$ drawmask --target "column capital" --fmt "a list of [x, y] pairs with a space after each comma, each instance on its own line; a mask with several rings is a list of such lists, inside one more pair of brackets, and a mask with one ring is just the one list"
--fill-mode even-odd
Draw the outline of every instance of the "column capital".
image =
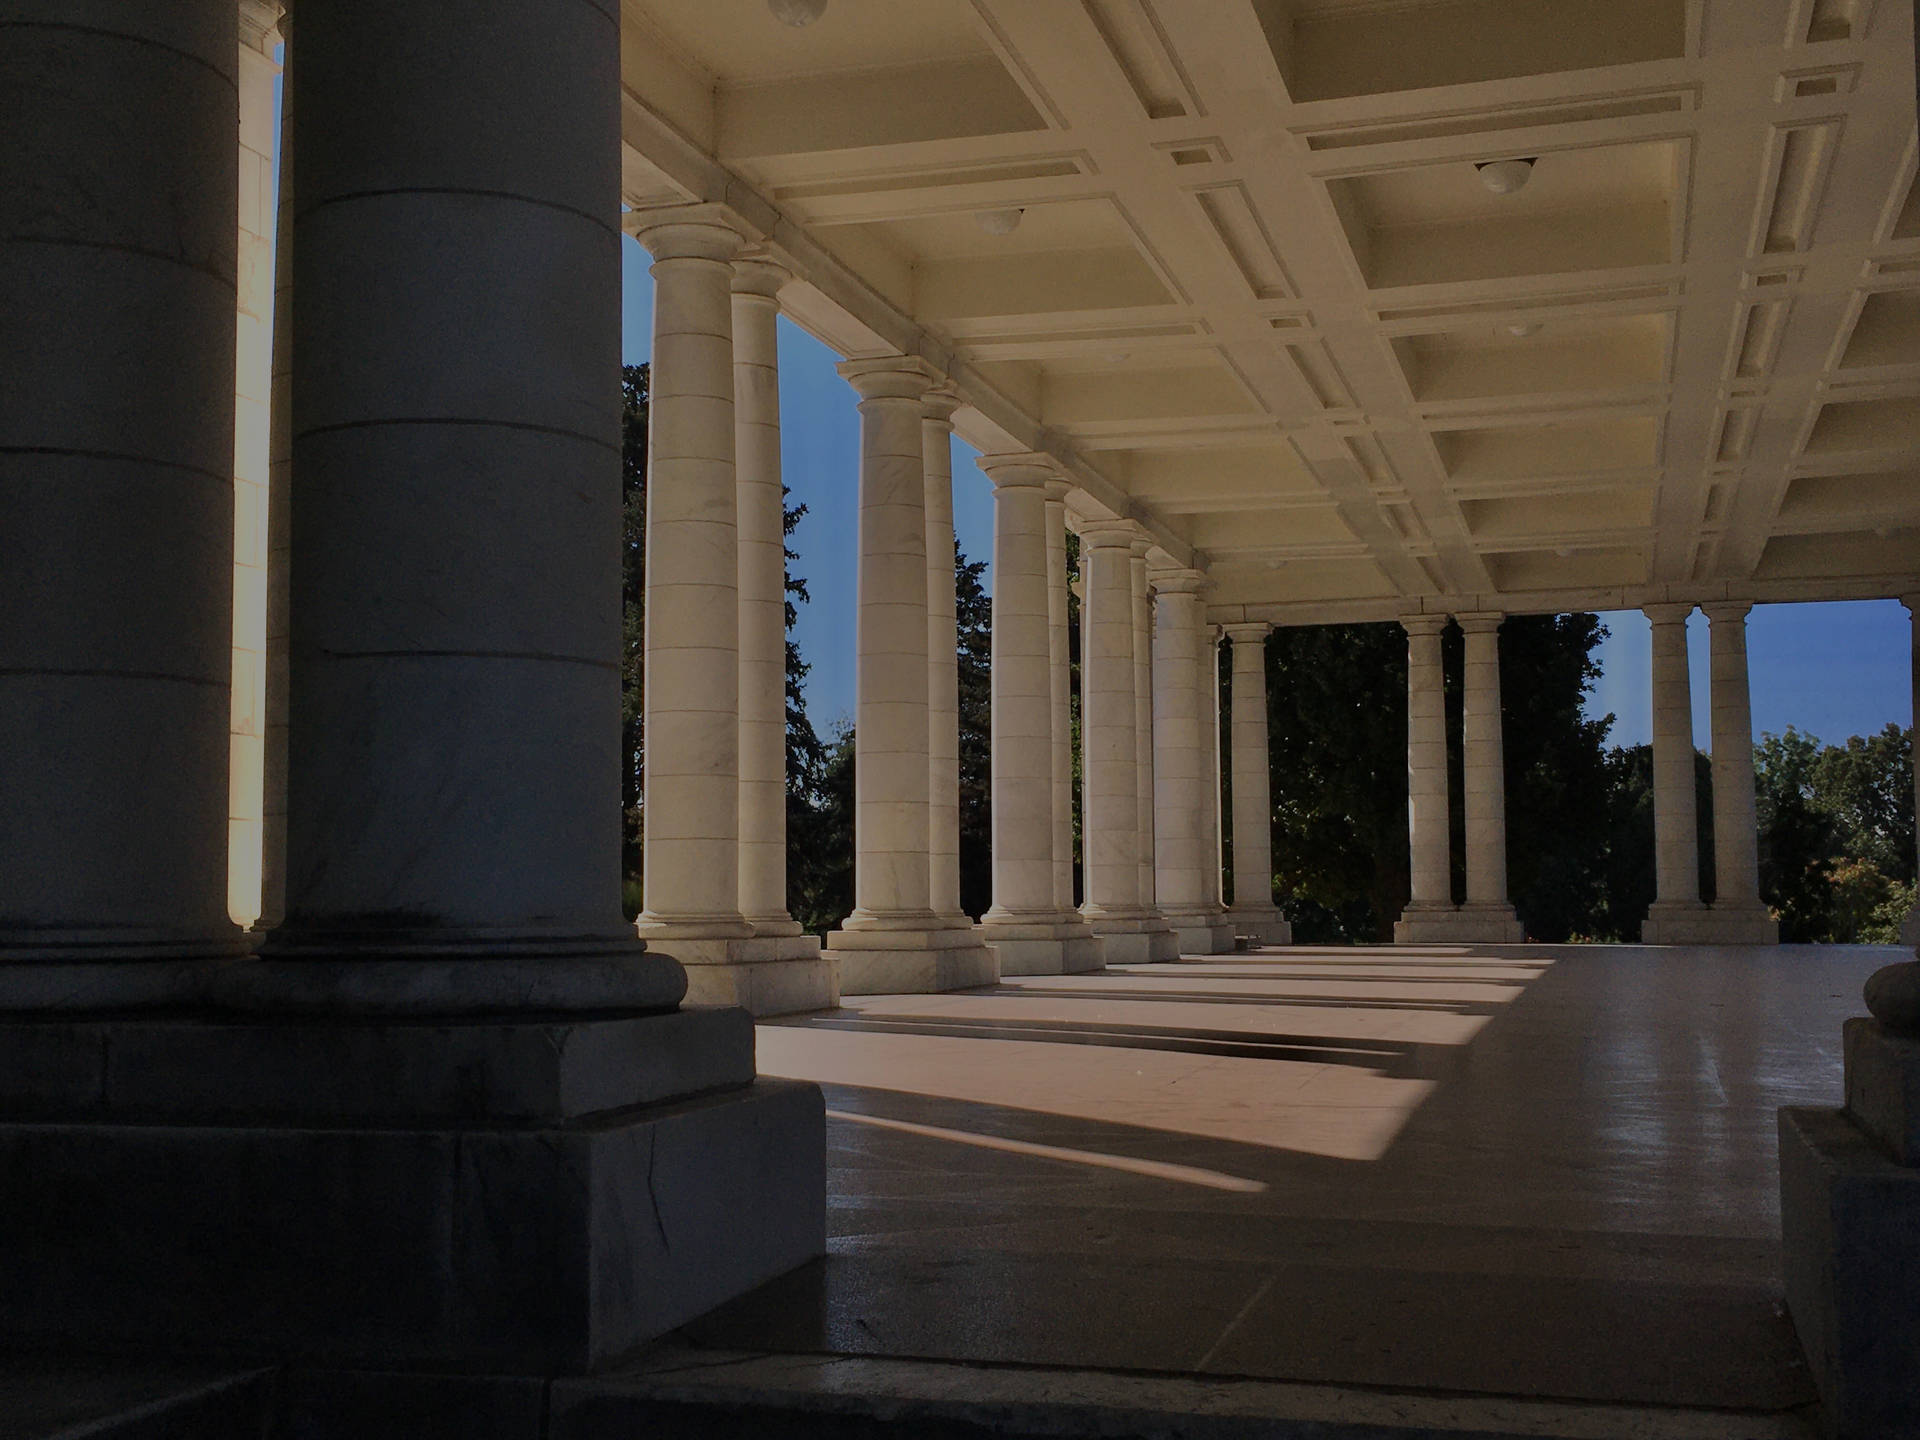
[[1642, 612], [1654, 626], [1684, 624], [1690, 616], [1695, 606], [1688, 602], [1675, 602], [1642, 606]]
[[1145, 561], [1150, 550], [1154, 548], [1156, 542], [1135, 522], [1136, 532], [1132, 538], [1130, 546], [1132, 557], [1136, 560]]
[[1441, 614], [1437, 615], [1421, 613], [1399, 616], [1399, 623], [1410, 636], [1438, 636], [1443, 632], [1450, 619], [1449, 615]]
[[844, 361], [836, 366], [837, 373], [851, 385], [863, 401], [878, 399], [899, 399], [923, 402], [928, 392], [946, 380], [944, 374], [919, 356], [894, 355]]
[[1920, 618], [1920, 592], [1911, 592], [1898, 597], [1899, 601], [1912, 617]]
[[1458, 613], [1453, 617], [1465, 634], [1486, 633], [1497, 633], [1506, 618], [1504, 612], [1492, 611], [1474, 611]]
[[1705, 604], [1700, 607], [1711, 623], [1718, 624], [1724, 622], [1743, 622], [1753, 609], [1752, 603], [1744, 601], [1725, 601]]
[[1057, 472], [1046, 482], [1047, 500], [1051, 503], [1065, 504], [1066, 497], [1074, 487], [1069, 481], [1059, 475]]
[[1038, 452], [1018, 452], [979, 456], [976, 464], [996, 488], [1037, 487], [1046, 490], [1050, 499], [1052, 485], [1056, 483], [1053, 473], [1051, 458]]
[[239, 0], [238, 14], [239, 42], [271, 59], [273, 48], [283, 37], [287, 16], [285, 6], [276, 0]]
[[732, 264], [744, 246], [759, 237], [732, 209], [718, 204], [704, 204], [645, 209], [622, 216], [622, 228], [647, 250], [656, 262], [693, 259]]
[[735, 259], [731, 289], [735, 296], [761, 299], [777, 305], [779, 290], [792, 279], [792, 271], [762, 247], [755, 246], [745, 250]]
[[1157, 569], [1149, 568], [1149, 584], [1157, 593], [1202, 595], [1212, 584], [1210, 577], [1198, 569], [1186, 568], [1173, 568]]
[[1134, 522], [1123, 519], [1108, 520], [1088, 520], [1081, 523], [1079, 533], [1083, 547], [1096, 549], [1130, 547], [1134, 536]]
[[922, 420], [942, 425], [951, 432], [953, 414], [967, 402], [952, 382], [946, 381], [929, 391], [922, 399]]
[[1226, 624], [1222, 627], [1226, 636], [1237, 644], [1262, 645], [1275, 627], [1269, 622], [1250, 622], [1245, 621]]

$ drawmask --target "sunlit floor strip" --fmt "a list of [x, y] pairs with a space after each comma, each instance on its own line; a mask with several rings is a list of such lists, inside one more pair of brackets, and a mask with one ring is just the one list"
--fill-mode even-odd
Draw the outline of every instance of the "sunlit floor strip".
[[852, 1112], [829, 1109], [825, 1113], [831, 1118], [1005, 1152], [1114, 1170], [1238, 1193], [1261, 1193], [1269, 1187], [1263, 1182], [1200, 1168], [1042, 1144]]

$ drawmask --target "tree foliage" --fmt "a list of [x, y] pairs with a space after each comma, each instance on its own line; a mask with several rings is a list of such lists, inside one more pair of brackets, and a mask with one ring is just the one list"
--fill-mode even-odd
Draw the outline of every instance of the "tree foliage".
[[956, 548], [955, 568], [959, 721], [959, 861], [961, 909], [976, 919], [992, 904], [991, 738], [991, 599], [981, 584], [986, 562], [969, 560]]
[[644, 745], [642, 722], [644, 702], [645, 530], [646, 461], [651, 367], [641, 364], [622, 366], [622, 588], [623, 610], [621, 666], [622, 846], [622, 874], [626, 883], [628, 913], [638, 913], [642, 864]]

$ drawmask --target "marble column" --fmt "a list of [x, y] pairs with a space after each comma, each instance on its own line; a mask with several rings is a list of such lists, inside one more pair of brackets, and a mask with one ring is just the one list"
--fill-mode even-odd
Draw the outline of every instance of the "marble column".
[[1230, 757], [1234, 902], [1227, 914], [1237, 936], [1247, 936], [1259, 944], [1290, 944], [1291, 928], [1273, 902], [1271, 760], [1269, 741], [1266, 642], [1273, 626], [1262, 621], [1227, 625], [1224, 630], [1231, 644]]
[[1079, 915], [1058, 905], [1054, 872], [1054, 699], [1047, 535], [1047, 488], [1053, 475], [1044, 456], [984, 456], [979, 464], [994, 484], [995, 531], [993, 556], [991, 718], [993, 903], [982, 920], [978, 933], [995, 955], [1001, 974], [1050, 974], [1095, 969], [1101, 963], [1102, 947]]
[[1069, 590], [1065, 540], [1065, 496], [1069, 487], [1064, 480], [1050, 479], [1046, 487], [1046, 547], [1049, 649], [1052, 710], [1052, 867], [1055, 910], [1077, 914], [1074, 897], [1071, 690], [1071, 663], [1069, 621]]
[[637, 928], [650, 945], [690, 966], [734, 966], [748, 961], [742, 945], [754, 932], [740, 911], [740, 602], [733, 323], [733, 262], [743, 243], [740, 232], [709, 207], [647, 215], [633, 222], [637, 240], [653, 255], [654, 307], [648, 438], [643, 732], [645, 748], [643, 844], [645, 903]]
[[1133, 628], [1137, 813], [1136, 844], [1139, 857], [1139, 895], [1145, 913], [1151, 961], [1171, 961], [1179, 958], [1179, 939], [1158, 905], [1155, 868], [1154, 813], [1153, 668], [1153, 605], [1148, 558], [1153, 542], [1137, 530], [1130, 546], [1130, 576]]
[[0, 360], [0, 791], [0, 1010], [140, 1007], [187, 997], [207, 961], [242, 953], [247, 941], [228, 916], [228, 801], [234, 547], [237, 148], [236, 27], [234, 0], [87, 7], [84, 27], [64, 0], [10, 3], [0, 70], [0, 309], [8, 319]]
[[925, 492], [924, 400], [942, 377], [917, 357], [895, 357], [846, 362], [838, 368], [860, 396], [861, 433], [856, 695], [855, 910], [826, 943], [838, 958], [841, 990], [848, 994], [922, 992], [991, 984], [997, 976], [992, 956], [968, 926], [935, 914], [931, 907], [928, 610]]
[[1710, 909], [1711, 944], [1772, 944], [1778, 942], [1778, 925], [1760, 898], [1750, 688], [1745, 629], [1750, 603], [1723, 603], [1703, 606], [1710, 623], [1711, 768], [1714, 825], [1715, 899]]
[[[1913, 729], [1920, 736], [1920, 592], [1903, 596], [1900, 601], [1910, 616], [1911, 659], [1910, 668], [1913, 705]], [[1916, 892], [1916, 904], [1906, 918], [1901, 931], [1901, 944], [1920, 946], [1920, 892]], [[1916, 807], [1920, 809], [1920, 742], [1912, 746], [1914, 767], [1914, 788]], [[1916, 824], [1916, 837], [1920, 840], [1920, 824]]]
[[1463, 799], [1465, 827], [1466, 899], [1458, 913], [1456, 932], [1461, 939], [1486, 943], [1519, 943], [1526, 935], [1508, 900], [1506, 813], [1499, 630], [1505, 616], [1491, 612], [1472, 612], [1457, 616], [1464, 638], [1463, 691]]
[[1081, 528], [1083, 590], [1082, 627], [1083, 865], [1085, 898], [1081, 912], [1102, 942], [1104, 963], [1139, 963], [1151, 958], [1146, 911], [1140, 902], [1136, 753], [1137, 721], [1134, 684], [1131, 561], [1132, 524], [1122, 520], [1087, 521]]
[[[289, 655], [292, 339], [292, 240], [295, 186], [292, 154], [282, 145], [278, 161], [269, 400], [269, 458], [266, 494], [266, 610], [264, 636], [261, 887], [259, 913], [253, 928], [264, 935], [285, 917], [285, 890]], [[291, 71], [283, 67], [280, 86], [280, 126], [282, 135], [291, 132], [295, 87]], [[283, 9], [278, 32], [290, 43], [290, 18]]]
[[1220, 628], [1205, 622], [1203, 617], [1200, 630], [1200, 703], [1203, 723], [1200, 728], [1201, 770], [1205, 782], [1200, 795], [1201, 851], [1208, 906], [1215, 924], [1233, 924], [1226, 919], [1226, 831], [1220, 802], [1226, 774], [1220, 751]]
[[955, 546], [953, 523], [952, 417], [962, 400], [949, 386], [928, 392], [922, 407], [927, 558], [929, 739], [929, 906], [945, 925], [972, 923], [961, 907], [959, 849], [959, 715], [957, 653]]
[[268, 606], [268, 525], [276, 199], [273, 168], [274, 133], [278, 114], [275, 96], [280, 7], [276, 0], [241, 0], [239, 11], [239, 179], [233, 590], [229, 813], [229, 915], [241, 926], [250, 926], [262, 915]]
[[1449, 619], [1443, 615], [1406, 616], [1400, 621], [1408, 636], [1408, 773], [1411, 894], [1408, 905], [1395, 926], [1395, 943], [1426, 943], [1449, 937], [1456, 913], [1452, 899], [1448, 775], [1441, 638]]
[[732, 961], [689, 968], [689, 996], [700, 1003], [738, 1003], [761, 1016], [832, 1007], [838, 998], [832, 963], [821, 956], [818, 938], [804, 935], [787, 910], [785, 619], [785, 549], [777, 343], [778, 292], [790, 276], [785, 268], [757, 250], [735, 261], [732, 277], [735, 489], [737, 505], [739, 614], [739, 792], [738, 903], [752, 940], [730, 942]]
[[[140, 1073], [128, 1087], [100, 1085], [107, 1032], [98, 1026], [14, 1024], [0, 1070], [0, 1336], [146, 1356], [186, 1341], [208, 1354], [270, 1354], [295, 1366], [439, 1375], [584, 1374], [824, 1251], [824, 1125], [817, 1087], [755, 1078], [751, 1019], [736, 1009], [681, 1008], [682, 967], [645, 950], [619, 900], [620, 93], [618, 7], [565, 0], [462, 0], [459, 25], [428, 0], [327, 0], [302, 6], [294, 48], [300, 98], [283, 141], [298, 176], [293, 241], [287, 906], [260, 953], [207, 975], [191, 1018], [114, 1015], [110, 1050]], [[150, 886], [165, 889], [176, 955], [226, 947], [225, 779], [233, 532], [235, 10], [231, 0], [158, 5], [8, 4], [0, 73], [0, 312], [24, 321], [0, 353], [0, 467], [21, 441], [116, 457], [0, 475], [0, 581], [0, 677], [19, 674], [15, 616], [32, 617], [40, 664], [87, 665], [88, 686], [41, 685], [41, 734], [15, 732], [18, 693], [0, 678], [0, 906], [31, 921], [62, 894], [17, 857], [96, 886], [94, 806], [110, 807], [122, 862], [144, 875], [82, 896], [92, 931], [111, 926], [136, 954]], [[112, 696], [122, 754], [96, 754], [98, 702], [122, 664], [119, 646], [136, 646], [141, 686]], [[36, 816], [40, 771], [64, 786], [62, 813], [21, 846], [9, 826]], [[55, 225], [34, 256], [12, 253], [29, 217]], [[21, 537], [61, 539], [38, 556]]]
[[1182, 954], [1208, 954], [1232, 947], [1231, 928], [1217, 922], [1208, 901], [1202, 845], [1204, 785], [1203, 708], [1199, 658], [1203, 648], [1205, 575], [1193, 569], [1154, 570], [1155, 616], [1153, 639], [1155, 890], [1158, 906], [1173, 928]]
[[1679, 603], [1644, 607], [1651, 624], [1652, 735], [1655, 829], [1656, 898], [1642, 927], [1642, 942], [1650, 944], [1701, 943], [1709, 930], [1706, 908], [1700, 899], [1695, 767], [1686, 622], [1693, 606]]
[[[505, 12], [448, 48], [444, 27], [418, 6], [343, 5], [302, 12], [297, 66], [300, 99], [284, 142], [300, 184], [292, 236], [291, 603], [286, 916], [262, 947], [268, 961], [223, 972], [216, 990], [224, 1004], [293, 1012], [463, 1015], [524, 1008], [645, 1011], [671, 1008], [685, 990], [680, 965], [645, 953], [619, 909], [617, 772], [618, 646], [619, 409], [618, 404], [618, 140], [608, 18], [547, 6]], [[521, 81], [471, 86], [456, 79], [468, 63], [489, 74], [510, 50]], [[392, 59], [429, 50], [443, 59], [427, 76]]]

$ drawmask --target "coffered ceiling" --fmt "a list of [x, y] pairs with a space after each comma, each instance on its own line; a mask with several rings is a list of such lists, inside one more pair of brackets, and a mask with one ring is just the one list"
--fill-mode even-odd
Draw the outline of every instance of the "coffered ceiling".
[[[837, 0], [809, 27], [783, 26], [763, 0], [626, 0], [624, 36], [628, 204], [724, 203], [749, 216], [795, 264], [789, 310], [847, 354], [911, 348], [952, 369], [972, 403], [958, 423], [983, 449], [1050, 449], [1082, 484], [1081, 514], [1134, 514], [1174, 557], [1212, 570], [1216, 613], [1287, 619], [1384, 616], [1415, 607], [1543, 609], [1668, 598], [1866, 596], [1920, 588], [1920, 194], [1916, 193], [1911, 7], [1900, 0]], [[1497, 194], [1478, 165], [1521, 157], [1534, 162], [1523, 186]]]

